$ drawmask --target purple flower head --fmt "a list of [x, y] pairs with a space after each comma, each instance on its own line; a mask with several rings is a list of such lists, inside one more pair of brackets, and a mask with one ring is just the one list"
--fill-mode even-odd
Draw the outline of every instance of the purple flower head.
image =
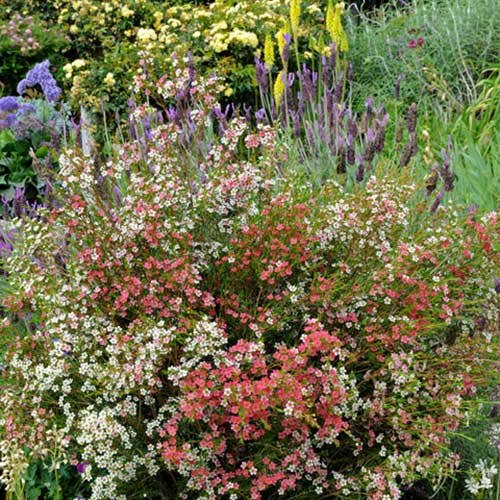
[[36, 64], [27, 74], [25, 79], [19, 82], [17, 89], [18, 93], [21, 95], [25, 92], [28, 87], [40, 86], [47, 101], [54, 102], [58, 100], [61, 94], [61, 89], [58, 87], [56, 82], [49, 69], [50, 62], [46, 60], [41, 63]]
[[408, 47], [409, 49], [413, 49], [417, 47], [417, 41], [415, 39], [411, 39], [408, 43]]
[[500, 294], [500, 278], [495, 278], [495, 292]]
[[16, 111], [19, 109], [20, 105], [19, 101], [18, 103], [18, 98], [14, 96], [7, 96], [0, 98], [0, 112], [4, 112], [6, 113]]
[[82, 475], [90, 464], [88, 461], [82, 461], [84, 462], [79, 462], [76, 466], [77, 472]]

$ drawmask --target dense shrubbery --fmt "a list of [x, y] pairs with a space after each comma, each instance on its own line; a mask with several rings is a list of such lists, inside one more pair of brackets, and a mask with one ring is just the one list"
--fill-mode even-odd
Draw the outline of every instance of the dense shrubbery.
[[[0, 6], [9, 37], [0, 46], [9, 57], [0, 64], [14, 69], [4, 82], [12, 95], [0, 98], [0, 188], [5, 205], [0, 234], [2, 318], [0, 322], [0, 473], [11, 499], [116, 498], [404, 498], [446, 490], [446, 498], [484, 499], [497, 474], [498, 424], [479, 423], [498, 352], [498, 235], [498, 76], [492, 60], [494, 14], [485, 16], [490, 0], [478, 0], [476, 18], [456, 17], [459, 2], [399, 2], [354, 21], [342, 2], [292, 2], [66, 1], [15, 0]], [[89, 110], [102, 112], [102, 122], [93, 139]], [[82, 112], [81, 121], [69, 119], [65, 99]], [[485, 38], [485, 45], [457, 42], [461, 36]], [[51, 57], [56, 45], [65, 61]], [[33, 58], [51, 58], [31, 68]], [[57, 16], [62, 31], [50, 25]]]
[[[129, 498], [161, 491], [176, 498], [193, 491], [198, 497], [258, 497], [281, 494], [396, 497], [403, 486], [425, 477], [434, 482], [452, 471], [455, 459], [448, 450], [450, 435], [472, 414], [476, 387], [486, 385], [493, 353], [489, 343], [494, 325], [493, 254], [499, 225], [493, 212], [479, 219], [451, 207], [431, 213], [417, 186], [402, 184], [383, 176], [348, 190], [330, 180], [319, 187], [282, 172], [283, 155], [276, 147], [276, 131], [263, 124], [253, 133], [242, 119], [224, 120], [221, 135], [213, 135], [214, 123], [208, 119], [215, 104], [210, 83], [182, 87], [190, 79], [188, 70], [179, 74], [181, 85], [161, 79], [158, 92], [183, 92], [183, 99], [196, 97], [196, 113], [171, 112], [172, 121], [147, 130], [144, 138], [125, 144], [98, 174], [92, 161], [69, 149], [61, 159], [60, 192], [55, 209], [40, 210], [36, 218], [18, 220], [13, 227], [13, 250], [4, 264], [9, 277], [1, 341], [9, 344], [3, 381], [1, 447], [4, 479], [11, 489], [23, 490], [23, 474], [34, 459], [51, 471], [72, 462], [96, 498]], [[198, 163], [186, 147], [207, 136], [203, 163]], [[151, 111], [139, 105], [135, 116]]]
[[[215, 70], [225, 79], [225, 92], [249, 103], [255, 100], [254, 55], [262, 57], [266, 36], [273, 37], [290, 22], [288, 1], [249, 1], [179, 2], [152, 0], [138, 2], [130, 1], [53, 0], [49, 2], [10, 3], [0, 9], [7, 22], [18, 8], [24, 17], [33, 12], [46, 20], [31, 22], [43, 28], [30, 27], [40, 47], [26, 52], [8, 36], [4, 38], [9, 64], [19, 65], [18, 76], [26, 71], [28, 64], [36, 61], [25, 56], [44, 58], [49, 54], [63, 52], [65, 58], [53, 59], [61, 76], [64, 65], [66, 99], [77, 105], [84, 103], [99, 113], [104, 109], [113, 116], [117, 110], [124, 111], [133, 76], [141, 69], [140, 58], [154, 58], [157, 76], [169, 69], [165, 54], [191, 52], [199, 68], [209, 74]], [[404, 94], [409, 103], [424, 91], [434, 102], [442, 100], [460, 105], [475, 99], [474, 84], [481, 72], [496, 60], [498, 13], [494, 0], [467, 1], [466, 9], [460, 0], [445, 3], [433, 0], [410, 8], [410, 2], [395, 2], [396, 7], [370, 14], [370, 18], [347, 15], [351, 49], [350, 58], [357, 76], [354, 97], [359, 105], [370, 94], [385, 99], [390, 95], [398, 73], [405, 73]], [[315, 60], [328, 46], [331, 40], [326, 24], [328, 1], [301, 1], [300, 20], [297, 35], [303, 60]], [[10, 69], [6, 67], [1, 80], [8, 78]], [[21, 33], [22, 45], [29, 39]]]

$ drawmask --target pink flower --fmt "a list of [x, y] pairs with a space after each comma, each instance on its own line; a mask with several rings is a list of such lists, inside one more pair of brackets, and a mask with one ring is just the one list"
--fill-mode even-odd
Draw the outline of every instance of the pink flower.
[[408, 44], [408, 48], [413, 49], [417, 47], [423, 47], [425, 42], [423, 37], [419, 37], [418, 39], [411, 39]]

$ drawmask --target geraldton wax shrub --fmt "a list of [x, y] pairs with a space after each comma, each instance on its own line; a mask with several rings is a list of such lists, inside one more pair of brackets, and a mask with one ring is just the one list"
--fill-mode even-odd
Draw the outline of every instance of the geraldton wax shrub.
[[[432, 214], [415, 186], [375, 176], [348, 191], [330, 181], [318, 187], [282, 172], [283, 153], [277, 145], [276, 131], [266, 125], [251, 131], [241, 118], [227, 119], [218, 136], [201, 134], [214, 129], [208, 109], [215, 104], [199, 81], [186, 89], [201, 103], [188, 128], [179, 113], [170, 112], [173, 119], [148, 130], [147, 137], [125, 144], [101, 170], [76, 150], [68, 150], [61, 159], [59, 203], [38, 212], [38, 217], [14, 221], [12, 249], [2, 263], [7, 279], [1, 337], [3, 357], [0, 421], [0, 449], [4, 482], [11, 492], [22, 479], [29, 462], [36, 459], [52, 470], [71, 464], [90, 489], [92, 499], [127, 499], [164, 491], [166, 498], [255, 499], [281, 497], [399, 499], [401, 489], [423, 477], [435, 482], [454, 469], [458, 458], [449, 451], [450, 436], [475, 413], [474, 392], [487, 380], [495, 354], [491, 336], [495, 327], [494, 250], [498, 244], [498, 220], [495, 212], [479, 217], [442, 206]], [[187, 170], [186, 143], [196, 138], [204, 161]], [[172, 90], [177, 86], [163, 79], [159, 85]]]

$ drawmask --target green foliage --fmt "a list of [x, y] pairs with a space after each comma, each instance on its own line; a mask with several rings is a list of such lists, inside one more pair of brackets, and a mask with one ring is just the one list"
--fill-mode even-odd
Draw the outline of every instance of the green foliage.
[[44, 146], [40, 146], [44, 137], [36, 133], [32, 137], [33, 143], [27, 139], [23, 139], [17, 140], [11, 130], [3, 128], [0, 132], [0, 195], [9, 200], [14, 197], [16, 188], [24, 188], [28, 191], [28, 196], [33, 199], [41, 185], [35, 172], [32, 165], [32, 161], [29, 154], [32, 146], [38, 144], [35, 154], [42, 160], [48, 153], [48, 149]]
[[67, 464], [63, 464], [57, 469], [41, 461], [32, 461], [29, 466], [24, 479], [25, 483], [23, 494], [23, 500], [40, 500], [44, 499], [51, 500], [62, 500], [65, 498], [76, 498], [88, 492], [88, 488], [81, 480], [75, 466]]
[[[395, 6], [380, 9], [370, 17], [362, 14], [349, 27], [350, 48], [349, 57], [355, 68], [355, 99], [360, 102], [368, 95], [374, 95], [382, 99], [392, 95], [398, 73], [406, 75], [402, 86], [402, 96], [409, 101], [423, 100], [436, 108], [459, 109], [464, 104], [473, 102], [478, 95], [474, 84], [484, 69], [489, 67], [498, 59], [500, 12], [496, 0], [427, 0], [416, 0], [404, 8]], [[424, 45], [409, 49], [409, 43], [421, 37]]]

